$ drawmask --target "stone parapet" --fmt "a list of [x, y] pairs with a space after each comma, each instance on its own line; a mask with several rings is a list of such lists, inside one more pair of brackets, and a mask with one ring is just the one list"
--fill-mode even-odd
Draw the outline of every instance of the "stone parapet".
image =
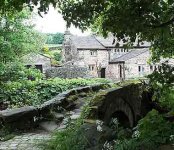
[[84, 92], [86, 93], [99, 90], [105, 88], [105, 84], [100, 84], [96, 85], [90, 86], [76, 88], [64, 92], [59, 94], [50, 100], [37, 107], [32, 106], [28, 106], [24, 107], [0, 111], [0, 127], [7, 126], [14, 129], [24, 129], [36, 126], [39, 121], [44, 116], [49, 114], [51, 110], [57, 111], [55, 110], [60, 108], [58, 107], [62, 107], [66, 110], [71, 105], [73, 105], [72, 102], [68, 101], [68, 98], [73, 95], [79, 94]]

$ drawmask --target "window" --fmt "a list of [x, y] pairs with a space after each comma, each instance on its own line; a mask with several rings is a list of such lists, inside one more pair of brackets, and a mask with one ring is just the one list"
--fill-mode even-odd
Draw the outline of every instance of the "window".
[[94, 71], [94, 67], [95, 69], [94, 65], [89, 65], [89, 69], [90, 71]]
[[97, 56], [97, 50], [91, 50], [90, 53], [91, 56]]
[[138, 70], [139, 74], [144, 74], [144, 70], [145, 70], [144, 66], [138, 66]]
[[121, 51], [118, 49], [114, 49], [115, 54], [116, 53], [119, 53]]

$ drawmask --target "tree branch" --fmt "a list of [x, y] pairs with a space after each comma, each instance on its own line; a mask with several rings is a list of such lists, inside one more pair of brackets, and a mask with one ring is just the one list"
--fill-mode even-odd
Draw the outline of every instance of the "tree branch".
[[172, 19], [168, 21], [158, 25], [147, 25], [150, 27], [155, 28], [159, 28], [167, 26], [173, 23], [174, 21], [174, 16]]

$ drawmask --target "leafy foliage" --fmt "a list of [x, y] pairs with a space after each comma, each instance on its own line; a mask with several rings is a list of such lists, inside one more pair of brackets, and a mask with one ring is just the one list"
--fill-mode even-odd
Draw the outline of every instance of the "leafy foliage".
[[55, 53], [54, 54], [54, 58], [56, 61], [60, 61], [61, 59], [61, 54], [57, 52]]
[[44, 43], [44, 36], [33, 29], [33, 25], [30, 20], [31, 20], [32, 15], [29, 11], [28, 9], [24, 9], [24, 10], [18, 13], [11, 14], [10, 12], [4, 14], [0, 13], [0, 23], [1, 21], [0, 30], [0, 52], [1, 54], [0, 59], [0, 63], [5, 63], [15, 61], [24, 55], [30, 52], [40, 50]]
[[174, 124], [170, 122], [165, 120], [162, 115], [161, 115], [155, 110], [153, 110], [147, 114], [143, 119], [138, 122], [136, 133], [138, 130], [139, 134], [136, 136], [134, 136], [130, 139], [119, 140], [117, 141], [115, 146], [115, 150], [125, 150], [123, 149], [130, 150], [137, 150], [141, 149], [146, 150], [157, 150], [160, 145], [168, 143], [171, 143], [170, 138], [170, 136], [174, 134]]
[[51, 99], [54, 96], [62, 92], [76, 87], [89, 85], [99, 83], [108, 83], [108, 81], [103, 79], [66, 79], [54, 78], [56, 79], [40, 80], [31, 81], [29, 80], [23, 80], [19, 82], [8, 82], [2, 86], [4, 87], [0, 89], [0, 98], [1, 102], [3, 102], [8, 103], [9, 107], [19, 107], [27, 105], [37, 105], [41, 104], [46, 101]]
[[54, 133], [55, 137], [56, 138], [49, 141], [47, 142], [49, 143], [44, 144], [44, 150], [48, 149], [51, 150], [61, 150], [59, 149], [64, 150], [84, 150], [87, 142], [88, 142], [83, 134], [83, 133], [80, 129], [79, 131], [80, 124], [76, 123], [75, 125], [72, 125], [63, 131], [60, 131], [56, 133]]
[[6, 65], [0, 66], [2, 67], [0, 72], [0, 81], [4, 83], [9, 82], [15, 82], [13, 81], [17, 82], [25, 80], [28, 80], [28, 77], [32, 77], [36, 80], [42, 79], [43, 78], [43, 74], [40, 73], [40, 71], [34, 68], [30, 68], [28, 69], [21, 63], [17, 62], [13, 62], [11, 63], [7, 63]]
[[138, 38], [139, 42], [148, 41], [152, 43], [152, 52], [154, 61], [158, 61], [160, 58], [160, 56], [167, 57], [173, 57], [173, 42], [174, 38], [173, 29], [173, 20], [174, 22], [173, 11], [174, 7], [173, 4], [173, 0], [158, 0], [154, 1], [134, 0], [106, 0], [97, 0], [93, 1], [89, 0], [77, 0], [55, 1], [51, 0], [29, 1], [16, 0], [14, 1], [6, 0], [8, 1], [1, 2], [0, 9], [4, 11], [8, 8], [8, 9], [12, 9], [21, 10], [25, 3], [30, 6], [31, 10], [33, 10], [33, 7], [39, 5], [38, 11], [47, 13], [49, 9], [49, 5], [51, 4], [55, 7], [63, 14], [63, 18], [67, 21], [67, 25], [69, 26], [73, 23], [76, 27], [80, 27], [83, 31], [94, 24], [94, 30], [101, 32], [105, 36], [109, 33], [113, 33], [113, 35], [117, 37], [117, 40], [123, 40], [124, 43], [134, 42]]
[[160, 71], [154, 71], [150, 76], [149, 74], [150, 81], [150, 85], [153, 89], [154, 91], [153, 100], [159, 103], [160, 103], [161, 106], [168, 108], [168, 110], [174, 110], [174, 87], [173, 83], [174, 81], [174, 77], [173, 73], [174, 69], [173, 67], [165, 63], [164, 62], [159, 70]]
[[58, 33], [54, 34], [48, 33], [50, 34], [45, 34], [47, 35], [47, 39], [46, 44], [62, 44], [64, 39], [64, 34], [62, 33]]

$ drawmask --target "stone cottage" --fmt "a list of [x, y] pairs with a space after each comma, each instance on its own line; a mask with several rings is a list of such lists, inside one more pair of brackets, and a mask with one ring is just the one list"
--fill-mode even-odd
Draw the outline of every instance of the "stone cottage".
[[133, 47], [131, 49], [125, 48], [124, 43], [120, 41], [118, 45], [116, 41], [114, 45], [113, 43], [113, 36], [109, 36], [108, 38], [105, 38], [93, 35], [87, 36], [77, 36], [73, 35], [68, 31], [66, 31], [65, 34], [63, 45], [63, 55], [64, 61], [65, 63], [69, 62], [73, 65], [84, 67], [87, 67], [91, 75], [95, 77], [109, 78], [111, 79], [118, 80], [126, 78], [141, 77], [145, 75], [150, 73], [150, 65], [147, 64], [147, 61], [150, 56], [149, 49], [150, 44], [146, 42], [142, 43], [135, 43]]
[[106, 70], [107, 72], [107, 76], [114, 79], [115, 77], [118, 79], [133, 78], [138, 77], [142, 77], [150, 73], [151, 73], [152, 70], [149, 68], [151, 67], [147, 62], [150, 56], [149, 49], [147, 48], [138, 48], [130, 51], [130, 52], [119, 57], [116, 57], [110, 60]]
[[34, 66], [38, 69], [43, 73], [47, 72], [45, 71], [51, 68], [51, 59], [48, 57], [42, 54], [36, 53], [31, 53], [29, 54], [28, 54], [24, 56], [23, 57], [22, 59], [27, 68], [32, 67], [30, 66]]

